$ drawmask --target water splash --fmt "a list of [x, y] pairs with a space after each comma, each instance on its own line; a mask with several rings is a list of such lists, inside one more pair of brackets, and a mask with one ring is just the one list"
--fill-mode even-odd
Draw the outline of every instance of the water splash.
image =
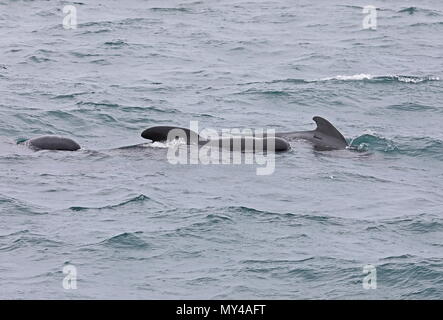
[[399, 82], [402, 83], [411, 83], [415, 84], [420, 83], [431, 81], [440, 81], [441, 79], [440, 77], [431, 75], [427, 76], [421, 76], [399, 75], [375, 75], [360, 73], [362, 74], [348, 75], [338, 75], [334, 77], [329, 77], [323, 78], [319, 80], [313, 80], [313, 82], [324, 81], [364, 81], [366, 80], [370, 82], [381, 83]]

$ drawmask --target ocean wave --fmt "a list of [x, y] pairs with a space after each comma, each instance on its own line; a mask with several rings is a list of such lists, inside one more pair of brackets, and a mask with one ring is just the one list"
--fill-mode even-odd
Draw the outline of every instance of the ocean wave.
[[[248, 273], [256, 273], [272, 277], [285, 279], [289, 277], [292, 279], [302, 279], [306, 281], [317, 281], [321, 282], [326, 280], [332, 282], [343, 283], [355, 281], [358, 277], [359, 273], [356, 269], [355, 265], [355, 261], [326, 256], [318, 256], [289, 260], [278, 260], [274, 259], [256, 260], [245, 260], [241, 261], [242, 265], [241, 272]], [[337, 265], [340, 265], [340, 272], [337, 274]]]
[[139, 231], [131, 233], [125, 232], [109, 238], [101, 242], [102, 245], [118, 249], [144, 249], [149, 247], [149, 244], [143, 240], [140, 235], [144, 232]]
[[385, 108], [389, 109], [401, 111], [412, 111], [416, 112], [425, 111], [431, 111], [429, 110], [436, 111], [440, 110], [436, 107], [415, 103], [405, 103], [401, 104], [391, 105]]
[[383, 225], [391, 225], [397, 229], [406, 231], [411, 232], [422, 233], [439, 232], [437, 231], [443, 232], [443, 220], [442, 218], [432, 214], [419, 214], [417, 215], [395, 218], [393, 219], [383, 220]]
[[338, 75], [334, 77], [326, 77], [319, 80], [317, 81], [321, 81], [340, 80], [345, 80], [343, 81], [350, 80], [358, 80], [373, 79], [374, 76], [373, 76], [369, 74], [365, 74], [361, 73], [362, 74], [348, 75]]
[[[173, 114], [182, 112], [178, 110], [170, 108], [160, 108], [153, 106], [145, 106], [141, 107], [137, 106], [131, 106], [123, 105], [116, 103], [106, 102], [80, 101], [75, 104], [78, 106], [89, 106], [97, 109], [106, 108], [118, 109], [125, 112], [137, 112], [152, 111], [160, 113], [171, 113]], [[89, 93], [94, 93], [93, 91]]]
[[408, 83], [412, 83], [416, 84], [431, 81], [441, 81], [440, 77], [431, 75], [427, 76], [420, 76], [398, 75], [375, 75], [360, 73], [362, 74], [348, 75], [338, 75], [334, 77], [328, 77], [317, 80], [313, 80], [313, 82], [322, 81], [366, 81], [378, 83], [388, 83], [393, 82]]
[[0, 205], [2, 205], [2, 210], [1, 215], [11, 214], [16, 215], [19, 213], [24, 214], [34, 215], [37, 214], [46, 214], [46, 212], [41, 208], [27, 203], [14, 198], [8, 197], [7, 197], [0, 195]]
[[101, 56], [100, 54], [92, 53], [87, 52], [87, 53], [80, 52], [76, 51], [72, 51], [69, 53], [73, 56], [80, 58], [97, 57]]
[[80, 34], [84, 35], [91, 34], [93, 35], [94, 34], [105, 33], [112, 32], [112, 29], [110, 28], [106, 29], [102, 29], [91, 31], [89, 30], [82, 33]]
[[52, 61], [56, 61], [45, 57], [41, 57], [40, 55], [40, 57], [35, 55], [32, 55], [27, 58], [27, 59], [32, 62], [37, 63], [42, 63]]
[[81, 102], [77, 102], [76, 105], [83, 105], [97, 107], [113, 108], [117, 108], [121, 107], [120, 105], [115, 103], [99, 102], [99, 103], [87, 101], [79, 101]]
[[409, 7], [402, 9], [397, 12], [401, 13], [406, 13], [413, 14], [418, 11], [417, 7]]
[[47, 119], [47, 120], [44, 121], [48, 121], [49, 119], [46, 118], [54, 119], [58, 119], [62, 121], [68, 121], [72, 124], [75, 124], [80, 126], [84, 124], [84, 120], [81, 118], [75, 115], [70, 111], [56, 110], [51, 110], [43, 113], [41, 119]]
[[69, 208], [69, 210], [75, 211], [96, 210], [113, 209], [120, 208], [127, 205], [137, 203], [141, 203], [145, 202], [150, 201], [160, 204], [162, 204], [161, 203], [153, 199], [142, 194], [141, 194], [137, 196], [129, 199], [117, 204], [103, 206], [101, 207], [90, 207], [74, 206]]
[[96, 92], [90, 91], [86, 91], [84, 92], [76, 92], [68, 94], [59, 94], [55, 95], [50, 99], [72, 99], [78, 96], [83, 95], [89, 94], [93, 94]]
[[[307, 79], [295, 78], [277, 79], [265, 82], [251, 82], [239, 84], [237, 85], [269, 85], [282, 83], [295, 84], [303, 84], [327, 82], [347, 82], [362, 81], [370, 83], [410, 83], [415, 84], [433, 81], [441, 81], [441, 77], [432, 75], [425, 76], [403, 75], [375, 75], [363, 73], [350, 75], [338, 75], [330, 77], [326, 77], [317, 79]], [[284, 91], [274, 90], [257, 90], [252, 88], [242, 93], [259, 93], [273, 95], [287, 95], [288, 93]]]
[[123, 40], [119, 39], [111, 41], [109, 41], [105, 42], [104, 45], [107, 46], [115, 48], [123, 47], [128, 45], [128, 43]]
[[152, 24], [159, 23], [159, 19], [154, 19], [135, 17], [137, 18], [128, 18], [117, 20], [112, 20], [92, 21], [78, 24], [78, 29], [85, 29], [89, 27], [99, 27], [102, 28], [94, 31], [88, 30], [92, 33], [97, 33], [102, 32], [113, 31], [116, 26], [121, 27], [130, 27], [135, 24], [144, 25], [148, 25]]
[[342, 225], [343, 223], [342, 219], [337, 217], [321, 215], [300, 214], [288, 212], [284, 212], [282, 213], [269, 211], [259, 210], [253, 208], [242, 206], [230, 206], [222, 209], [223, 211], [232, 212], [230, 213], [249, 215], [262, 218], [273, 221], [278, 220], [291, 220], [301, 222], [303, 221], [308, 222], [315, 222], [320, 224], [333, 225]]
[[[409, 15], [418, 14], [422, 13], [428, 16], [440, 16], [441, 14], [438, 10], [434, 10], [415, 6], [411, 6], [409, 7], [405, 7], [401, 9], [395, 9], [376, 7], [376, 10], [379, 11], [390, 12], [394, 13], [409, 14]], [[343, 7], [345, 8], [362, 10], [364, 8], [363, 6], [351, 5], [338, 5], [339, 7]]]
[[289, 93], [285, 91], [279, 90], [261, 90], [253, 89], [249, 89], [245, 91], [240, 94], [260, 94], [268, 96], [272, 96], [276, 97], [281, 96], [289, 96]]
[[375, 151], [373, 150], [389, 153], [398, 150], [398, 147], [393, 141], [383, 137], [371, 134], [364, 134], [358, 137], [351, 140], [349, 144], [351, 149], [362, 152], [371, 151]]
[[300, 84], [312, 82], [312, 81], [307, 80], [303, 79], [293, 78], [287, 78], [289, 79], [278, 80], [274, 80], [270, 82], [267, 82], [270, 84], [284, 82], [282, 83], [287, 83]]
[[429, 22], [423, 23], [425, 22], [418, 22], [420, 23], [415, 23], [410, 25], [410, 27], [414, 27], [427, 26], [442, 26], [443, 24], [443, 22]]
[[429, 137], [398, 137], [393, 140], [374, 134], [364, 134], [355, 138], [350, 141], [350, 149], [361, 152], [376, 151], [391, 154], [395, 154], [406, 155], [414, 157], [431, 157], [439, 160], [443, 160], [443, 141]]
[[44, 236], [39, 234], [33, 233], [26, 229], [6, 235], [0, 236], [0, 252], [9, 252], [23, 248], [28, 247], [40, 247], [47, 251], [47, 248], [59, 247], [63, 245], [63, 242], [56, 241], [49, 239]]
[[393, 289], [407, 289], [402, 295], [403, 298], [416, 296], [418, 292], [427, 291], [427, 296], [420, 295], [421, 297], [428, 298], [441, 298], [441, 290], [436, 291], [434, 290], [428, 291], [429, 288], [441, 287], [443, 284], [443, 259], [439, 258], [429, 258], [425, 259], [411, 255], [406, 255], [398, 257], [389, 257], [386, 259], [388, 262], [377, 265], [378, 282], [385, 287]]
[[407, 7], [399, 10], [396, 12], [401, 13], [406, 13], [410, 15], [412, 15], [418, 13], [423, 13], [429, 16], [440, 16], [441, 14], [439, 11], [430, 9], [416, 7], [414, 6], [410, 6], [412, 7]]
[[[197, 221], [191, 223], [191, 224], [178, 228], [171, 233], [167, 234], [170, 236], [191, 237], [196, 238], [202, 238], [206, 236], [209, 231], [219, 230], [223, 234], [227, 224], [233, 224], [234, 219], [224, 212], [216, 212], [207, 214], [203, 214], [206, 210], [202, 211], [198, 209], [190, 209], [188, 213], [192, 215], [192, 220], [195, 220], [197, 217]], [[220, 238], [214, 237], [213, 238], [214, 234], [212, 234], [211, 241], [220, 241], [227, 242], [225, 241], [236, 242], [237, 239], [228, 240], [224, 238]], [[174, 209], [173, 211], [183, 215], [183, 210]], [[191, 216], [186, 216], [188, 217], [184, 219], [189, 219]]]
[[173, 13], [177, 12], [186, 13], [192, 13], [192, 10], [187, 8], [181, 7], [173, 8], [175, 7], [153, 7], [155, 8], [150, 8], [151, 11], [158, 12], [162, 12]]

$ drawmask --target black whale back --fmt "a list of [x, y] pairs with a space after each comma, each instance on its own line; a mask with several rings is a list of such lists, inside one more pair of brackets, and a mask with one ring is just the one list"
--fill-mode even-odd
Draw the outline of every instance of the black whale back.
[[30, 147], [37, 150], [48, 150], [69, 151], [75, 151], [81, 149], [80, 145], [71, 139], [63, 137], [57, 136], [43, 136], [41, 137], [34, 138], [26, 142]]

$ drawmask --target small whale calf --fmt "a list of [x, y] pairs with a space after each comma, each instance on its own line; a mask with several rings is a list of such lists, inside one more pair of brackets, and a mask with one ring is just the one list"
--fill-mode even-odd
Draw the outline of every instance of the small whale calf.
[[[231, 151], [250, 151], [255, 152], [260, 146], [260, 150], [268, 150], [268, 146], [272, 146], [274, 152], [278, 152], [290, 150], [290, 145], [288, 141], [301, 139], [311, 142], [316, 150], [322, 150], [320, 151], [346, 149], [348, 145], [347, 141], [339, 131], [327, 120], [321, 117], [317, 116], [313, 118], [317, 126], [316, 130], [276, 133], [272, 138], [265, 135], [261, 137], [249, 136], [243, 136], [223, 138], [209, 140], [202, 137], [190, 129], [171, 126], [157, 126], [149, 128], [143, 131], [141, 136], [154, 142], [164, 142], [170, 139], [175, 139], [180, 138], [185, 140], [187, 144], [195, 143], [201, 146], [212, 146], [222, 148], [229, 147]], [[77, 151], [81, 148], [79, 144], [73, 140], [65, 137], [48, 135], [31, 139], [26, 141], [26, 145], [35, 150]]]

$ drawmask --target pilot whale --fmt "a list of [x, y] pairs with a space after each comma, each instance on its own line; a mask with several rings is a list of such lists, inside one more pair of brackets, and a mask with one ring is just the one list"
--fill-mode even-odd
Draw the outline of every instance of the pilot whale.
[[[225, 148], [227, 146], [233, 151], [247, 151], [268, 150], [269, 145], [275, 152], [286, 151], [290, 149], [290, 145], [288, 141], [301, 139], [311, 142], [316, 150], [333, 150], [346, 149], [348, 145], [347, 141], [339, 131], [327, 120], [318, 116], [312, 117], [317, 126], [315, 130], [276, 133], [274, 137], [264, 135], [259, 137], [253, 136], [244, 136], [224, 137], [217, 139], [208, 140], [200, 136], [195, 132], [189, 129], [171, 126], [157, 126], [149, 128], [143, 131], [141, 136], [154, 142], [163, 142], [168, 140], [168, 138], [184, 138], [189, 145], [196, 140], [199, 146], [204, 146]], [[44, 150], [75, 151], [81, 149], [80, 145], [72, 139], [64, 137], [51, 135], [32, 138], [24, 143], [34, 150]]]
[[336, 150], [345, 149], [348, 147], [348, 143], [342, 134], [327, 120], [318, 116], [314, 116], [313, 120], [317, 125], [316, 130], [276, 133], [275, 136], [283, 138], [289, 140], [295, 140], [299, 139], [306, 140], [312, 143], [315, 149], [321, 151]]
[[[274, 138], [275, 146], [275, 151], [287, 151], [290, 147], [288, 140], [297, 140], [299, 139], [306, 140], [312, 143], [315, 149], [321, 151], [346, 149], [348, 147], [348, 143], [341, 133], [327, 120], [318, 116], [312, 117], [317, 126], [318, 127], [314, 130], [276, 133]], [[214, 141], [204, 139], [195, 132], [189, 129], [185, 128], [170, 126], [156, 126], [147, 129], [142, 132], [141, 136], [154, 142], [158, 141], [161, 142], [167, 141], [168, 137], [185, 138], [187, 143], [189, 144], [193, 141], [198, 141], [198, 145], [206, 145], [209, 143], [222, 145], [222, 139], [218, 139]], [[242, 146], [249, 137], [240, 137], [232, 139], [242, 139]], [[265, 141], [269, 138], [264, 135], [263, 138]], [[184, 133], [185, 137], [180, 136], [180, 133]], [[174, 134], [174, 130], [176, 130], [177, 135]]]
[[48, 150], [69, 151], [75, 151], [81, 148], [79, 144], [73, 140], [68, 138], [59, 136], [52, 135], [43, 136], [34, 138], [26, 141], [26, 145], [35, 150]]
[[[234, 136], [208, 140], [202, 137], [192, 130], [185, 128], [169, 126], [157, 126], [146, 129], [142, 132], [141, 136], [154, 142], [164, 142], [170, 139], [183, 139], [188, 144], [195, 142], [200, 146], [208, 147], [229, 148], [230, 151], [254, 152], [259, 151], [273, 151], [278, 152], [290, 149], [290, 144], [284, 138], [276, 137], [268, 137], [264, 135], [260, 137], [248, 136]], [[272, 150], [268, 150], [269, 147]]]

